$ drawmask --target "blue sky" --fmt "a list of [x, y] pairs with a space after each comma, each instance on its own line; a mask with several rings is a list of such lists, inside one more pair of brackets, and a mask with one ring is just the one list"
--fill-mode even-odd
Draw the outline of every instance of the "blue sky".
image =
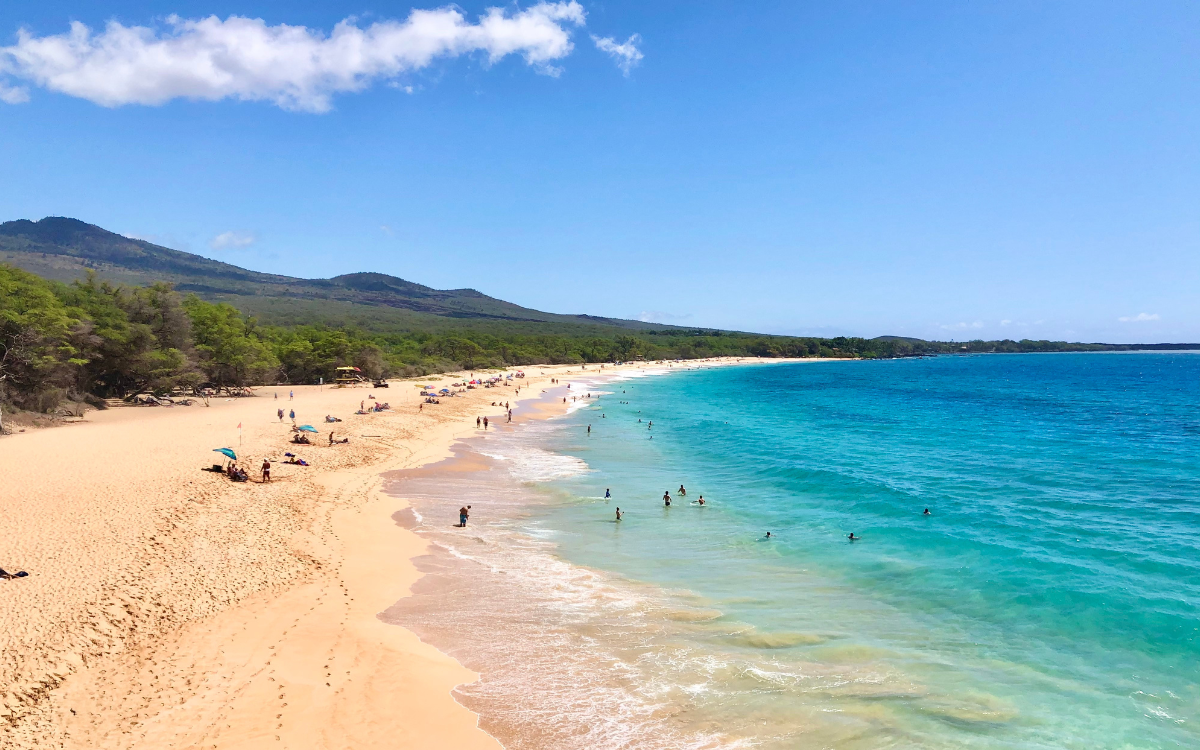
[[[918, 336], [945, 339], [1021, 337], [1123, 342], [1200, 340], [1200, 6], [1192, 2], [581, 3], [577, 6], [504, 5], [495, 31], [479, 20], [490, 3], [462, 2], [460, 22], [436, 52], [421, 52], [433, 32], [407, 22], [413, 8], [434, 12], [446, 5], [390, 3], [185, 2], [5, 3], [0, 11], [0, 117], [0, 219], [63, 215], [247, 267], [311, 278], [372, 269], [440, 288], [472, 287], [531, 308], [780, 333]], [[279, 24], [308, 28], [297, 44], [320, 46], [346, 17], [382, 60], [374, 67], [332, 54], [312, 76], [291, 64], [257, 60], [239, 33], [257, 28], [274, 45]], [[108, 22], [149, 29], [124, 45], [136, 51], [167, 44], [176, 58], [141, 57], [131, 69], [105, 61]], [[219, 75], [195, 72], [190, 54], [217, 38], [246, 58]], [[90, 46], [65, 64], [44, 51], [76, 21], [91, 28]], [[235, 28], [230, 16], [262, 20]]]

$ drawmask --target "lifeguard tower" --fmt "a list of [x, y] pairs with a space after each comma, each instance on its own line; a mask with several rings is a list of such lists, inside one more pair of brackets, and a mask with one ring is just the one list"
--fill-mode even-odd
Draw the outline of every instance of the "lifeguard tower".
[[335, 381], [336, 385], [340, 387], [359, 384], [367, 381], [361, 374], [360, 368], [349, 366], [345, 366], [336, 368], [337, 375]]

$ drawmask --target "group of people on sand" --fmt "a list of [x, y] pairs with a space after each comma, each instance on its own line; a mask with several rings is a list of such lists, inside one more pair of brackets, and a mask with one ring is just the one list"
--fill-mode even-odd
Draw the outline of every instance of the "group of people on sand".
[[[226, 476], [231, 480], [237, 482], [248, 482], [250, 478], [249, 474], [245, 469], [238, 465], [237, 461], [231, 461], [225, 470]], [[271, 463], [268, 458], [264, 458], [260, 469], [261, 475], [261, 482], [271, 482]]]

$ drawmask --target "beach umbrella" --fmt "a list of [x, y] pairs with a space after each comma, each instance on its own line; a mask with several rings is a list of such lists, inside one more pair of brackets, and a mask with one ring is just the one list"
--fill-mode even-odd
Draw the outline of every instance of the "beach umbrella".
[[318, 433], [318, 430], [310, 425], [301, 425], [298, 429], [303, 432]]
[[221, 448], [217, 449], [214, 449], [213, 452], [217, 452], [222, 454], [233, 460], [237, 460], [237, 457], [234, 451], [228, 448]]

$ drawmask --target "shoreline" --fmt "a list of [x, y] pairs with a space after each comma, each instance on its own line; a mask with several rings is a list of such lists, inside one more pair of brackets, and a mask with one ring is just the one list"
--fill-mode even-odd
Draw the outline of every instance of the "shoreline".
[[[26, 580], [0, 582], [0, 735], [10, 747], [135, 747], [139, 745], [189, 747], [390, 747], [402, 736], [405, 746], [500, 747], [477, 726], [478, 717], [455, 702], [450, 690], [478, 677], [399, 626], [384, 624], [377, 615], [407, 595], [420, 575], [411, 561], [427, 549], [424, 540], [391, 520], [404, 503], [379, 492], [384, 471], [422, 466], [446, 457], [459, 437], [474, 433], [471, 417], [489, 413], [492, 395], [517, 404], [535, 399], [550, 377], [574, 375], [594, 379], [601, 370], [561, 365], [528, 367], [519, 388], [499, 387], [499, 394], [480, 388], [418, 412], [414, 383], [398, 380], [390, 390], [263, 386], [254, 397], [172, 409], [123, 409], [90, 414], [85, 423], [27, 433], [0, 441], [0, 469], [16, 499], [0, 526], [7, 544], [0, 565], [32, 573]], [[316, 445], [296, 451], [316, 464], [306, 469], [275, 463], [271, 485], [230, 483], [223, 476], [198, 472], [212, 448], [237, 440], [232, 424], [245, 423], [243, 454], [253, 461], [287, 451], [290, 426], [275, 419], [274, 408], [305, 408], [297, 422], [318, 425], [325, 412], [347, 415], [370, 392], [395, 410], [347, 420], [333, 427], [353, 439], [351, 446]], [[790, 360], [687, 360], [683, 366], [779, 364]], [[603, 370], [605, 375], [655, 366], [637, 363]], [[448, 374], [421, 381], [448, 385], [462, 374]]]

